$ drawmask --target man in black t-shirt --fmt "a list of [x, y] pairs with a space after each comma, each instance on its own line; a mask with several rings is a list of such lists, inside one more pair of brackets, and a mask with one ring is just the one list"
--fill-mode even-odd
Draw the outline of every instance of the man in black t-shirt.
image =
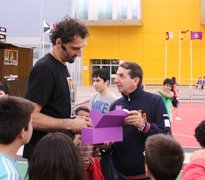
[[53, 49], [36, 63], [30, 74], [29, 78], [28, 87], [26, 95], [26, 98], [30, 100], [34, 103], [35, 109], [33, 115], [33, 126], [34, 130], [33, 135], [30, 142], [24, 147], [23, 157], [29, 159], [36, 144], [41, 138], [49, 132], [57, 131], [61, 131], [66, 133], [71, 136], [77, 132], [79, 133], [83, 127], [92, 126], [91, 120], [86, 117], [75, 117], [73, 113], [72, 107], [73, 101], [73, 89], [72, 82], [71, 78], [67, 69], [66, 63], [73, 63], [76, 57], [81, 57], [81, 50], [86, 44], [85, 38], [87, 37], [88, 31], [86, 27], [82, 24], [76, 20], [67, 18], [62, 21], [56, 24], [53, 29], [50, 36], [51, 41], [53, 45]]

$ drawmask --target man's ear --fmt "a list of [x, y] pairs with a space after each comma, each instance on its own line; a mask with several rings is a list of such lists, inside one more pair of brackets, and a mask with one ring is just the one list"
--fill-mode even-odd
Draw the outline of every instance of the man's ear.
[[138, 86], [139, 82], [140, 82], [140, 78], [139, 77], [135, 77], [134, 80], [134, 85]]
[[110, 82], [111, 81], [107, 80], [105, 82], [108, 86]]
[[22, 144], [27, 144], [30, 139], [28, 141], [28, 139], [27, 135], [28, 137], [27, 133], [27, 129], [26, 131], [24, 127], [23, 130], [22, 128], [18, 135], [19, 141], [20, 139]]

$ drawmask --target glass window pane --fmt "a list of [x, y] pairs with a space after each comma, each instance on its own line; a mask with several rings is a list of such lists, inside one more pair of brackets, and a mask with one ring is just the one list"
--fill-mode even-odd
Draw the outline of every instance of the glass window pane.
[[112, 19], [112, 0], [99, 0], [98, 3], [98, 19]]
[[33, 55], [34, 60], [35, 59], [39, 59], [40, 55], [39, 56], [39, 52], [34, 52]]
[[110, 60], [102, 60], [102, 64], [110, 64]]
[[127, 2], [124, 0], [118, 0], [117, 3], [118, 1], [117, 10], [117, 19], [127, 19]]
[[115, 59], [116, 60], [111, 60], [111, 64], [119, 64], [119, 60]]
[[92, 72], [96, 71], [95, 70], [100, 68], [100, 66], [92, 66]]
[[101, 64], [101, 60], [92, 60], [92, 64]]
[[119, 66], [112, 66], [111, 69], [111, 74], [116, 74], [118, 67]]
[[132, 19], [139, 19], [138, 14], [138, 12], [140, 8], [140, 6], [139, 8], [140, 4], [138, 0], [132, 0]]
[[86, 19], [87, 21], [88, 17], [88, 6], [89, 0], [75, 0], [74, 3], [74, 17], [78, 19]]

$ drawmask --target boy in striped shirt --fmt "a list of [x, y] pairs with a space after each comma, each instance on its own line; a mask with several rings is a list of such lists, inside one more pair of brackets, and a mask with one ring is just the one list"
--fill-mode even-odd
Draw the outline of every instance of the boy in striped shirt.
[[25, 99], [19, 97], [9, 96], [3, 96], [1, 97], [0, 98], [0, 179], [3, 180], [18, 180], [22, 179], [20, 176], [17, 166], [17, 163], [15, 159], [16, 158], [16, 154], [19, 148], [30, 140], [32, 133], [33, 130], [32, 125], [31, 115], [34, 109], [34, 108], [33, 104], [29, 101]]

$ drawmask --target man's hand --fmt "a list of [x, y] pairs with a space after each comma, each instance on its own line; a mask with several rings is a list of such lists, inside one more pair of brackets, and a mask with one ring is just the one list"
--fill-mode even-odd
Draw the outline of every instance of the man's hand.
[[131, 110], [133, 111], [129, 111], [128, 115], [124, 120], [125, 124], [133, 125], [138, 128], [141, 129], [144, 124], [144, 119], [142, 118], [142, 114], [140, 110], [139, 111], [135, 110]]
[[70, 121], [72, 121], [72, 126], [71, 130], [75, 133], [81, 133], [81, 129], [87, 127], [92, 127], [93, 125], [91, 119], [88, 117], [80, 116], [76, 116], [76, 118]]

